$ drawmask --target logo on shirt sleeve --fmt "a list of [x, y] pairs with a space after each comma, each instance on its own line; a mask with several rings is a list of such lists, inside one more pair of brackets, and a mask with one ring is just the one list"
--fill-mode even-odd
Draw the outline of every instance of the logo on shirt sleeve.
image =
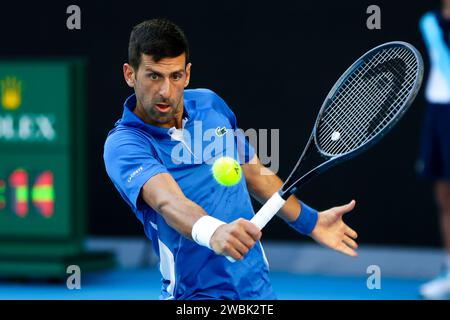
[[143, 171], [143, 167], [141, 166], [132, 173], [131, 174], [127, 180], [128, 183], [130, 183], [134, 177]]

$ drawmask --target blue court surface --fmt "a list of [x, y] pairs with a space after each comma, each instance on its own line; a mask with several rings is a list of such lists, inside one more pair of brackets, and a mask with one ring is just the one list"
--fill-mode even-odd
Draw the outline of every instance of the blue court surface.
[[[6, 300], [33, 299], [51, 300], [55, 299], [70, 300], [86, 299], [125, 300], [153, 300], [159, 298], [160, 274], [156, 268], [148, 268], [144, 269], [130, 269], [116, 270], [95, 274], [82, 274], [80, 290], [71, 290], [67, 289], [65, 282], [49, 283], [38, 281], [9, 281], [1, 280], [0, 285], [0, 299]], [[418, 288], [423, 280], [399, 278], [382, 278], [380, 289], [367, 289], [367, 277], [314, 275], [282, 272], [271, 272], [273, 285], [279, 299], [285, 300], [310, 299], [326, 300], [330, 299], [337, 300], [345, 300], [362, 299], [367, 300], [378, 299], [389, 300], [393, 299], [400, 300], [419, 299]]]

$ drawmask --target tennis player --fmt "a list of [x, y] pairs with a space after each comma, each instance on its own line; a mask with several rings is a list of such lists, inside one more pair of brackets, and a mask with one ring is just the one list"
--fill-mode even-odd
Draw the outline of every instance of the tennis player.
[[[269, 267], [260, 241], [261, 231], [249, 221], [254, 214], [249, 193], [264, 203], [283, 183], [276, 175], [261, 175], [264, 169], [251, 146], [243, 135], [234, 134], [231, 147], [229, 143], [223, 143], [223, 148], [205, 158], [199, 148], [205, 150], [209, 143], [196, 133], [219, 129], [214, 139], [226, 139], [224, 132], [234, 132], [238, 129], [236, 117], [224, 100], [209, 89], [185, 90], [189, 83], [192, 65], [189, 61], [189, 48], [185, 35], [179, 27], [166, 19], [153, 19], [139, 24], [133, 28], [129, 42], [129, 61], [123, 65], [124, 80], [135, 92], [125, 100], [123, 115], [110, 132], [104, 145], [104, 159], [107, 173], [120, 194], [141, 222], [159, 257], [162, 282], [161, 299], [276, 299], [269, 277]], [[278, 215], [297, 231], [310, 236], [323, 245], [351, 256], [356, 256], [356, 233], [342, 221], [343, 215], [354, 208], [355, 201], [319, 213], [291, 196]], [[230, 153], [229, 147], [233, 149], [231, 154], [241, 163], [244, 178], [235, 186], [225, 187], [218, 184], [212, 176], [210, 159]], [[239, 261], [232, 263], [223, 256], [229, 256]], [[183, 152], [182, 162], [178, 155]]]
[[442, 233], [446, 256], [442, 273], [437, 277], [420, 288], [420, 293], [424, 298], [435, 299], [450, 299], [450, 124], [450, 0], [443, 0], [441, 9], [426, 13], [420, 20], [420, 27], [429, 55], [431, 68], [427, 82], [425, 95], [428, 104], [426, 116], [422, 132], [421, 150], [418, 169], [421, 176], [434, 181], [435, 198], [440, 212]]

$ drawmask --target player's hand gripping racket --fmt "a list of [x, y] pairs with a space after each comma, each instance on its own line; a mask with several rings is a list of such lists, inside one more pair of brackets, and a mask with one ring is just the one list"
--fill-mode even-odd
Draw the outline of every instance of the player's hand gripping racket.
[[[419, 52], [410, 44], [403, 42], [389, 42], [374, 48], [363, 55], [343, 74], [333, 87], [326, 98], [319, 112], [311, 135], [305, 148], [293, 170], [283, 185], [264, 205], [250, 221], [262, 229], [281, 208], [289, 197], [296, 189], [327, 169], [368, 149], [378, 141], [395, 125], [415, 99], [421, 85], [423, 74], [423, 61]], [[321, 155], [307, 170], [299, 170], [300, 164], [306, 158], [310, 158], [312, 154]], [[235, 261], [231, 257], [227, 257], [231, 261]]]

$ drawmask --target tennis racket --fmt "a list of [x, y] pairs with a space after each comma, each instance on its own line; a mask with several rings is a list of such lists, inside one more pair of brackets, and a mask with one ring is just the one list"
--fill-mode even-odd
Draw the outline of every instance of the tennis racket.
[[[325, 99], [317, 117], [313, 130], [304, 150], [288, 178], [283, 185], [263, 206], [250, 221], [262, 229], [281, 208], [289, 197], [300, 187], [316, 176], [335, 165], [359, 154], [371, 147], [383, 137], [388, 131], [394, 127], [410, 106], [418, 93], [423, 77], [423, 61], [419, 52], [410, 44], [403, 42], [389, 42], [376, 47], [366, 53], [350, 66], [335, 84]], [[312, 159], [308, 161], [309, 169], [300, 168], [300, 164], [307, 158]], [[231, 261], [235, 261], [231, 258], [227, 257]]]

